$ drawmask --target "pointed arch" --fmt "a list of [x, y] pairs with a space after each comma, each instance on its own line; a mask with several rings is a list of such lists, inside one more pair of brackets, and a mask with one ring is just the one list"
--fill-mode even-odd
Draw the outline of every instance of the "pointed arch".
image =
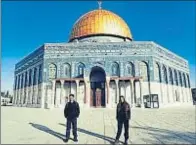
[[190, 89], [190, 79], [188, 74], [185, 75], [187, 75], [188, 86]]
[[55, 79], [57, 76], [57, 66], [55, 64], [51, 63], [50, 65], [49, 63], [49, 79]]
[[130, 76], [134, 77], [135, 75], [135, 67], [133, 63], [132, 62], [128, 62], [126, 65], [126, 67], [125, 71], [128, 76]]
[[167, 71], [166, 67], [164, 65], [162, 66], [163, 76], [163, 83], [164, 83], [168, 84], [168, 80]]
[[42, 82], [42, 64], [39, 65], [38, 80], [38, 84]]
[[77, 74], [78, 77], [83, 77], [84, 76], [85, 64], [80, 62], [81, 63], [78, 63], [77, 68], [77, 72], [78, 76]]
[[179, 76], [180, 86], [183, 86], [182, 77], [181, 72], [179, 72]]
[[34, 70], [33, 81], [33, 85], [35, 85], [37, 80], [37, 68], [35, 66]]
[[177, 72], [178, 71], [174, 70], [174, 73], [175, 85], [178, 86], [178, 79]]
[[185, 73], [183, 73], [183, 80], [184, 84], [183, 82], [185, 88], [186, 86], [187, 88], [187, 85]]
[[30, 69], [29, 72], [29, 77], [28, 81], [29, 79], [28, 86], [30, 86], [32, 85], [32, 69]]
[[140, 62], [139, 62], [140, 76], [142, 76], [142, 77], [144, 81], [149, 81], [149, 75], [148, 68], [148, 64], [146, 62], [142, 61]]
[[119, 64], [117, 62], [113, 62], [111, 66], [112, 77], [113, 76], [120, 76], [120, 71]]
[[27, 70], [25, 73], [25, 82], [24, 87], [27, 87], [27, 80], [28, 78], [27, 74]]
[[63, 66], [63, 76], [67, 78], [71, 78], [71, 65], [68, 63], [64, 63]]
[[154, 69], [154, 73], [155, 81], [161, 82], [161, 72], [160, 65], [157, 63], [155, 63]]
[[173, 73], [170, 67], [169, 69], [169, 83], [173, 85]]
[[23, 88], [23, 86], [24, 74], [22, 72], [21, 81], [21, 86], [19, 87]]
[[17, 88], [17, 84], [18, 76], [16, 74], [15, 79], [15, 85], [14, 89], [16, 90]]

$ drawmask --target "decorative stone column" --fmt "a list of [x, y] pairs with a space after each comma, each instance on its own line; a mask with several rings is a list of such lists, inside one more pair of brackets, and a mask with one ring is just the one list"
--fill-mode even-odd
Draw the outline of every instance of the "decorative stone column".
[[162, 101], [158, 104], [161, 106], [164, 105], [164, 98], [163, 100], [164, 96], [163, 91], [164, 84], [163, 79], [164, 81], [163, 77], [164, 79], [163, 74], [163, 68], [162, 70], [163, 65], [161, 62], [160, 67], [160, 72], [161, 76], [160, 74], [161, 81], [160, 84], [161, 84], [160, 88], [161, 94], [161, 100], [159, 101]]
[[17, 99], [17, 88], [18, 84], [17, 86], [18, 82], [18, 76], [16, 74], [15, 77], [16, 81], [15, 79], [14, 91], [15, 95], [14, 93], [13, 105], [16, 105], [17, 101], [16, 103]]
[[135, 101], [136, 103], [135, 99], [134, 88], [134, 79], [131, 79], [130, 81], [131, 95], [131, 103], [134, 108], [135, 106]]
[[186, 85], [185, 90], [187, 101], [188, 102], [190, 102], [189, 98], [188, 87], [188, 80], [186, 75], [184, 73], [185, 79], [185, 81]]
[[29, 80], [29, 72], [27, 70], [27, 76], [26, 85], [25, 89], [26, 87], [26, 95], [25, 102], [25, 106], [27, 106], [28, 102], [28, 98], [29, 94], [28, 96], [29, 92], [29, 86], [28, 88]]
[[[30, 103], [31, 103], [31, 96], [32, 96], [32, 91], [31, 90], [30, 78], [31, 78], [31, 83], [32, 83], [32, 78], [31, 78], [32, 72], [30, 72], [30, 70], [28, 70], [28, 84], [27, 87], [28, 87], [28, 97], [27, 97], [27, 106], [30, 106]], [[30, 74], [31, 73], [31, 74]]]
[[19, 75], [18, 81], [18, 85], [17, 89], [18, 87], [17, 91], [18, 89], [17, 94], [17, 101], [16, 105], [19, 106], [20, 98], [20, 85], [21, 75]]
[[167, 65], [166, 67], [167, 79], [166, 83], [167, 89], [167, 97], [168, 105], [171, 101], [170, 102], [170, 97], [169, 94], [170, 96], [169, 91], [170, 91], [169, 88], [169, 69]]
[[18, 91], [17, 102], [17, 106], [19, 106], [20, 102], [20, 91], [21, 79], [21, 74], [19, 75], [18, 86]]
[[111, 102], [109, 101], [111, 101], [110, 96], [110, 84], [109, 86], [110, 82], [110, 77], [106, 77], [106, 82], [107, 94], [106, 107], [107, 107], [111, 106]]
[[[183, 87], [183, 80], [181, 72], [177, 71], [178, 81], [179, 85], [178, 83], [179, 92], [181, 92], [180, 97], [180, 102], [183, 103], [184, 103], [184, 97], [182, 89]], [[180, 79], [180, 75], [181, 77], [181, 82]], [[182, 80], [182, 85], [181, 83]]]
[[22, 97], [22, 106], [25, 106], [25, 102], [27, 94], [26, 93], [26, 89], [25, 85], [26, 79], [26, 70], [23, 74], [23, 82], [22, 95], [23, 99]]
[[25, 90], [25, 85], [24, 87], [25, 81], [25, 73], [24, 71], [23, 76], [22, 89], [22, 93], [21, 106], [24, 106], [24, 98], [25, 92], [24, 94]]
[[22, 96], [21, 98], [22, 87], [21, 89], [22, 81], [22, 73], [20, 76], [19, 89], [19, 95], [18, 106], [22, 105], [21, 104], [21, 100]]
[[173, 82], [172, 87], [172, 96], [173, 98], [172, 99], [174, 104], [175, 102], [175, 82], [174, 69], [172, 68], [171, 67], [172, 75]]
[[[64, 80], [60, 80], [61, 84], [61, 88], [60, 99], [60, 103], [61, 105], [63, 101], [64, 104], [65, 100], [64, 97], [63, 96], [64, 84]], [[64, 100], [62, 100], [63, 98]]]
[[123, 95], [125, 98], [125, 81], [120, 81], [120, 86], [119, 91], [120, 95], [119, 96]]
[[117, 79], [115, 79], [116, 87], [116, 92], [117, 90], [116, 94], [117, 93], [115, 101], [115, 103], [118, 103], [119, 95], [119, 80]]
[[144, 108], [143, 96], [142, 89], [142, 84], [143, 80], [141, 79], [139, 79], [140, 89], [140, 96], [141, 104], [141, 108]]
[[36, 67], [37, 71], [36, 74], [35, 87], [35, 106], [38, 107], [39, 105], [38, 106], [38, 101], [39, 95], [38, 94], [39, 90], [38, 86], [39, 88], [38, 84], [39, 84], [38, 80], [39, 82], [39, 66]]
[[32, 70], [31, 83], [31, 87], [30, 85], [31, 90], [30, 101], [30, 106], [33, 106], [34, 102], [34, 87], [33, 89], [34, 85], [33, 86], [34, 78], [34, 67]]
[[90, 107], [90, 85], [89, 78], [88, 77], [84, 77], [85, 87], [85, 91], [86, 89], [85, 94], [85, 99], [86, 107]]
[[55, 92], [56, 84], [56, 80], [53, 80], [52, 83], [52, 91], [51, 102], [51, 106], [49, 107], [53, 108], [54, 106], [54, 98], [56, 101], [55, 96]]
[[43, 108], [45, 107], [45, 98], [47, 90], [46, 89], [46, 83], [42, 82], [41, 87], [41, 92], [42, 90], [41, 95], [41, 100], [40, 107]]
[[79, 89], [79, 80], [74, 81], [76, 82], [76, 101], [78, 101], [79, 97], [79, 91], [78, 93]]
[[22, 105], [21, 104], [21, 97], [22, 99], [21, 94], [22, 90], [21, 86], [22, 78], [22, 74], [20, 74], [20, 78], [19, 87], [19, 93], [18, 106]]

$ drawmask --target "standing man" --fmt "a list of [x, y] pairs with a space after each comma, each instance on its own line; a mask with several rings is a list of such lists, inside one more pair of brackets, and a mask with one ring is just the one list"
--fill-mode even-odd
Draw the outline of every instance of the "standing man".
[[122, 131], [122, 126], [124, 125], [125, 130], [124, 137], [125, 135], [125, 140], [124, 144], [126, 145], [128, 144], [129, 132], [129, 121], [131, 117], [131, 111], [130, 106], [125, 100], [124, 96], [120, 96], [120, 98], [119, 102], [117, 106], [116, 114], [116, 118], [118, 123], [118, 129], [116, 137], [115, 144], [118, 144], [119, 143], [119, 139]]
[[66, 132], [66, 139], [63, 141], [68, 142], [69, 138], [70, 138], [70, 134], [71, 126], [72, 124], [72, 127], [74, 139], [75, 142], [78, 142], [77, 135], [77, 118], [79, 117], [80, 111], [79, 105], [74, 99], [74, 94], [70, 94], [69, 97], [69, 102], [67, 102], [67, 103], [64, 110], [64, 115], [66, 119], [67, 117]]

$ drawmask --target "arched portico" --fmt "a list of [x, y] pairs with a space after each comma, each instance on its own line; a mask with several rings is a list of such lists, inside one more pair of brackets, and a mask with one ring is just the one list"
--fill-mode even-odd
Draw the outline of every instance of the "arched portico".
[[90, 78], [91, 87], [90, 85], [91, 90], [90, 105], [90, 106], [99, 107], [105, 107], [106, 105], [105, 89], [106, 75], [105, 71], [100, 67], [96, 66], [91, 69]]

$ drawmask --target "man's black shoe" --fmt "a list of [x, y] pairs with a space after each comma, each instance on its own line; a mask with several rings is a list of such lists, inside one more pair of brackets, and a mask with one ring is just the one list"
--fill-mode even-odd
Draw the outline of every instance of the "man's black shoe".
[[125, 139], [124, 145], [128, 145], [127, 139], [126, 141]]
[[65, 142], [68, 142], [69, 139], [67, 138], [62, 140]]
[[76, 138], [74, 138], [74, 142], [78, 142], [78, 139]]
[[114, 145], [117, 145], [119, 142], [119, 140], [115, 140]]

